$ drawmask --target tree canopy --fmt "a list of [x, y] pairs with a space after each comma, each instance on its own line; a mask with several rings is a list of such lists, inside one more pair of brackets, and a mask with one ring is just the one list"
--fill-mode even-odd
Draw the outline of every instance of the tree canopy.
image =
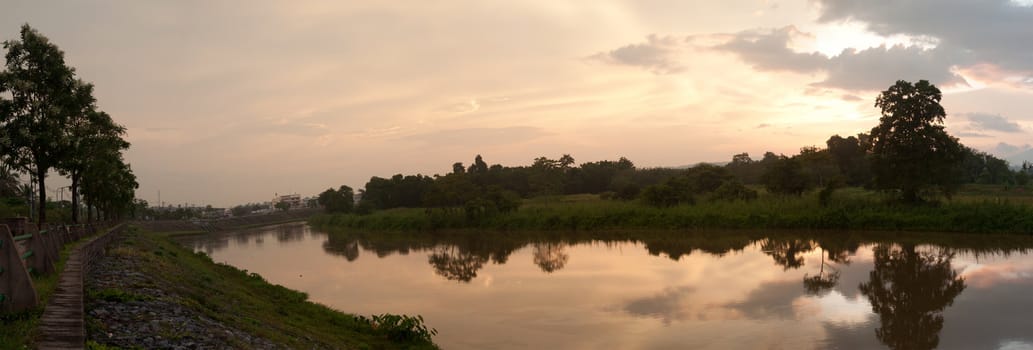
[[46, 222], [46, 178], [50, 170], [56, 170], [72, 179], [73, 221], [78, 221], [78, 194], [83, 194], [89, 206], [101, 209], [108, 217], [133, 208], [133, 193], [138, 185], [129, 165], [123, 160], [121, 152], [130, 146], [124, 139], [125, 128], [113, 121], [109, 115], [97, 109], [92, 85], [77, 78], [74, 69], [65, 64], [63, 52], [47, 38], [26, 24], [21, 27], [19, 39], [4, 41], [3, 46], [6, 51], [4, 70], [0, 72], [0, 145], [0, 159], [14, 171], [29, 174], [36, 183], [39, 196], [38, 223]]
[[939, 89], [923, 79], [914, 84], [901, 80], [881, 93], [874, 104], [881, 109], [880, 123], [870, 133], [873, 140], [872, 165], [875, 187], [886, 190], [898, 190], [906, 203], [920, 201], [920, 191], [934, 187], [949, 196], [957, 185], [952, 169], [962, 158], [963, 152], [958, 139], [948, 135], [942, 123], [947, 114], [940, 103], [942, 97]]

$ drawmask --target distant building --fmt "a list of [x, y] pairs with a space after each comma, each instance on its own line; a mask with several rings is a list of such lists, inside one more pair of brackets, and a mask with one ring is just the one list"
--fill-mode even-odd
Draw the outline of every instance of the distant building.
[[201, 208], [201, 217], [207, 219], [223, 218], [231, 216], [231, 211], [227, 208]]
[[303, 204], [301, 196], [298, 194], [278, 195], [278, 193], [273, 199], [270, 204], [270, 209], [276, 209], [276, 205], [280, 203], [287, 203], [290, 209], [295, 209], [302, 208]]

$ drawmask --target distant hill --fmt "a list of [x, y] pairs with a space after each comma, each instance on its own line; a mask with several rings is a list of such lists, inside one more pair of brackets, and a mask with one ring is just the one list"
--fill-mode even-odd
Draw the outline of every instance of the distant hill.
[[683, 169], [688, 169], [700, 164], [708, 164], [718, 166], [722, 166], [722, 167], [728, 164], [729, 162], [725, 161], [727, 162], [700, 162], [688, 165], [672, 166], [666, 167], [662, 166], [661, 168]]

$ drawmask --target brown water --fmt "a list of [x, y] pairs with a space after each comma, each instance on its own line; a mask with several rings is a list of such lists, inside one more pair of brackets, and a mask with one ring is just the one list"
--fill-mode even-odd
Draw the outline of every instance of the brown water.
[[1002, 243], [969, 235], [945, 245], [934, 244], [927, 238], [883, 234], [875, 239], [861, 234], [657, 233], [604, 234], [607, 240], [593, 240], [585, 233], [375, 234], [321, 232], [300, 223], [224, 234], [183, 239], [185, 244], [220, 261], [263, 275], [268, 281], [309, 293], [311, 300], [354, 314], [402, 313], [423, 315], [428, 325], [440, 331], [434, 340], [445, 349], [877, 349], [1033, 349], [1033, 238]]

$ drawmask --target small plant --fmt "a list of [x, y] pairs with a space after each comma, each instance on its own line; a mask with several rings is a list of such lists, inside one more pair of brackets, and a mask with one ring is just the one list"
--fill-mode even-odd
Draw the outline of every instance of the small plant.
[[420, 341], [431, 342], [431, 337], [437, 334], [437, 330], [432, 328], [428, 329], [424, 324], [424, 319], [419, 315], [416, 316], [385, 314], [379, 315], [372, 315], [370, 319], [363, 316], [357, 316], [359, 321], [367, 323], [376, 331], [385, 334], [390, 339], [394, 341]]

